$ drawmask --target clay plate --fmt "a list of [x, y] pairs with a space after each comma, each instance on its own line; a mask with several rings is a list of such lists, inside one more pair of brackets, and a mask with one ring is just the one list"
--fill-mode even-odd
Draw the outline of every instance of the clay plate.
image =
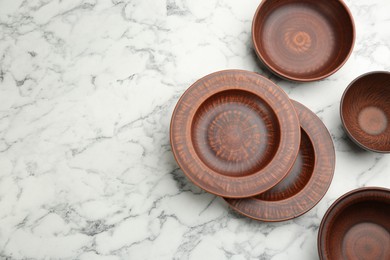
[[300, 103], [293, 101], [301, 126], [301, 141], [299, 154], [293, 168], [283, 180], [274, 187], [262, 194], [251, 198], [237, 199], [226, 199], [232, 208], [242, 214], [254, 219], [259, 220], [273, 222], [288, 220], [299, 216], [305, 213], [317, 204], [325, 194], [332, 180], [335, 167], [335, 155], [333, 143], [329, 133], [320, 119], [312, 112]]
[[390, 72], [370, 72], [359, 77], [350, 84], [345, 91], [341, 101], [340, 112], [342, 121], [347, 134], [353, 141], [363, 148], [375, 152], [386, 153], [390, 153]]
[[339, 198], [327, 211], [321, 223], [318, 236], [318, 248], [320, 259], [347, 259], [351, 260], [355, 259], [364, 260], [388, 260], [390, 256], [390, 190], [383, 188], [362, 188], [350, 192]]
[[224, 197], [239, 198], [251, 196], [261, 193], [277, 184], [287, 173], [293, 165], [298, 153], [300, 140], [300, 135], [298, 118], [293, 106], [285, 92], [279, 87], [264, 77], [252, 72], [236, 70], [228, 70], [211, 74], [195, 82], [183, 95], [178, 102], [172, 116], [170, 132], [172, 151], [177, 162], [188, 178], [198, 186], [211, 193]]
[[337, 0], [316, 1], [310, 0], [282, 0], [276, 1], [264, 0], [259, 6], [253, 20], [252, 31], [252, 38], [257, 55], [264, 65], [277, 75], [286, 79], [303, 82], [319, 80], [329, 76], [339, 70], [348, 59], [353, 49], [355, 38], [355, 29], [352, 16], [348, 8], [343, 1]]

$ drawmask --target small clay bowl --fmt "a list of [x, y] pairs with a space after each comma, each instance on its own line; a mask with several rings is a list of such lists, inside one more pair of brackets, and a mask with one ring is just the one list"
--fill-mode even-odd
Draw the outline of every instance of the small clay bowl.
[[355, 28], [352, 16], [347, 6], [340, 0], [281, 0], [277, 1], [265, 0], [259, 6], [254, 17], [252, 27], [252, 38], [257, 55], [265, 66], [278, 76], [292, 81], [305, 82], [320, 80], [331, 75], [341, 68], [350, 56], [354, 45], [355, 37]]
[[340, 108], [341, 120], [348, 136], [357, 144], [361, 147], [368, 150], [380, 153], [390, 153], [390, 72], [372, 72], [363, 75], [354, 80], [347, 88], [344, 93], [341, 102]]
[[182, 96], [178, 102], [172, 116], [170, 132], [171, 145], [174, 157], [186, 176], [196, 185], [211, 193], [224, 197], [237, 198], [253, 196], [271, 188], [283, 179], [293, 165], [298, 154], [300, 139], [300, 131], [298, 118], [293, 106], [286, 93], [272, 82], [264, 77], [252, 72], [236, 70], [228, 70], [211, 74], [195, 82]]
[[390, 256], [390, 190], [383, 188], [373, 188], [360, 188], [345, 194], [333, 203], [326, 213], [320, 225], [318, 237], [318, 250], [320, 259], [325, 260], [337, 259], [360, 260], [388, 260]]
[[225, 199], [230, 205], [234, 209], [238, 212], [253, 219], [270, 222], [277, 222], [295, 218], [305, 213], [317, 204], [325, 194], [329, 187], [333, 177], [335, 166], [335, 153], [333, 143], [330, 134], [320, 119], [311, 111], [300, 103], [293, 101], [301, 126], [301, 139], [300, 150], [296, 161], [293, 167], [286, 177], [274, 187], [262, 194], [251, 198], [235, 199]]

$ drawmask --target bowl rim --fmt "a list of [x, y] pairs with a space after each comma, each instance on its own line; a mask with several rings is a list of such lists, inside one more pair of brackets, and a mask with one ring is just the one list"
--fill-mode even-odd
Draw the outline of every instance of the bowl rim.
[[[329, 152], [330, 161], [329, 168], [329, 174], [327, 171], [325, 175], [329, 175], [329, 182], [324, 185], [322, 191], [316, 190], [316, 193], [321, 192], [318, 197], [311, 201], [307, 207], [306, 207], [298, 213], [295, 212], [293, 215], [276, 218], [266, 218], [250, 214], [241, 210], [241, 208], [232, 203], [232, 199], [224, 198], [224, 199], [232, 209], [241, 214], [252, 219], [267, 222], [280, 222], [290, 220], [301, 216], [309, 211], [317, 205], [323, 198], [329, 189], [333, 179], [336, 165], [336, 158], [335, 149], [331, 135], [325, 125], [316, 114], [303, 104], [295, 100], [291, 99], [299, 118], [301, 128], [301, 132], [305, 132], [313, 147], [314, 151], [314, 164], [312, 176], [304, 187], [297, 193], [291, 197], [276, 201], [268, 201], [260, 200], [261, 206], [265, 206], [279, 202], [288, 203], [282, 206], [289, 208], [295, 204], [299, 205], [301, 201], [299, 198], [306, 197], [309, 190], [315, 187], [316, 183], [322, 183], [324, 178], [324, 167], [327, 163], [319, 158], [328, 152]], [[319, 136], [317, 131], [322, 131], [324, 136], [328, 137], [327, 141], [329, 146], [329, 151], [324, 151], [321, 150], [322, 145], [318, 142]], [[305, 120], [301, 120], [300, 115], [305, 116], [309, 115], [311, 118]], [[259, 200], [255, 198], [243, 198], [243, 200], [255, 200], [255, 202], [259, 202]], [[319, 174], [314, 175], [315, 171]]]
[[[284, 101], [292, 108], [294, 107], [286, 92], [284, 90], [269, 79], [258, 73], [246, 70], [232, 69], [228, 69], [211, 73], [200, 78], [196, 81], [187, 89], [186, 89], [177, 102], [172, 114], [170, 124], [170, 145], [174, 158], [178, 165], [182, 170], [185, 176], [195, 184], [195, 185], [212, 194], [223, 197], [236, 198], [240, 198], [254, 196], [263, 192], [263, 190], [259, 190], [248, 192], [245, 196], [236, 194], [234, 195], [228, 194], [224, 191], [213, 189], [200, 185], [198, 180], [195, 180], [192, 175], [184, 170], [182, 164], [173, 141], [174, 133], [174, 128], [173, 126], [178, 109], [184, 98], [191, 91], [193, 91], [193, 86], [195, 86], [201, 82], [216, 75], [234, 73], [244, 73], [260, 79], [273, 87], [277, 87], [277, 91], [281, 94]], [[285, 132], [284, 136], [287, 132], [294, 133], [295, 137], [290, 142], [294, 144], [292, 148], [294, 153], [290, 154], [292, 163], [287, 164], [283, 177], [278, 180], [272, 187], [279, 183], [290, 170], [293, 166], [298, 155], [301, 136], [300, 131], [299, 120], [295, 109], [293, 109], [287, 113], [291, 113], [292, 117], [290, 124], [296, 126], [288, 131], [281, 129], [281, 132]], [[264, 174], [266, 169], [272, 162], [274, 158], [264, 168], [250, 175], [237, 177], [221, 175], [223, 179], [229, 180], [246, 179], [252, 176], [256, 176], [260, 173]], [[251, 93], [259, 97], [272, 108], [275, 106], [261, 96], [255, 93], [248, 91]], [[203, 102], [200, 102], [199, 106], [193, 107], [197, 110], [200, 105], [211, 96], [217, 93], [222, 92], [220, 90], [215, 93], [208, 94], [208, 98], [202, 97]], [[280, 126], [282, 129], [280, 111], [276, 113], [277, 119]], [[241, 88], [229, 88], [222, 91], [228, 90], [236, 90], [249, 91]], [[280, 153], [280, 143], [279, 146], [274, 157]], [[261, 90], [258, 91], [266, 91], [263, 87], [258, 86]], [[191, 123], [193, 118], [191, 116]], [[285, 138], [285, 142], [288, 140]]]
[[349, 91], [349, 90], [353, 88], [355, 83], [361, 79], [365, 77], [377, 74], [386, 74], [390, 76], [390, 72], [388, 71], [371, 71], [363, 74], [357, 77], [352, 81], [349, 84], [346, 89], [345, 89], [341, 98], [339, 111], [342, 124], [345, 131], [348, 137], [356, 144], [360, 147], [366, 150], [378, 153], [387, 154], [385, 153], [390, 153], [390, 150], [380, 150], [373, 148], [367, 146], [363, 144], [356, 139], [353, 134], [348, 128], [343, 113], [343, 106], [345, 98]]
[[338, 207], [341, 202], [356, 194], [363, 192], [374, 192], [389, 193], [390, 195], [390, 189], [383, 187], [372, 186], [368, 187], [361, 187], [350, 191], [337, 198], [327, 210], [322, 219], [319, 228], [317, 238], [317, 248], [319, 256], [321, 260], [326, 259], [325, 257], [324, 259], [324, 251], [322, 247], [321, 246], [323, 238], [323, 233], [325, 232], [324, 228], [327, 223], [329, 216], [333, 211], [336, 207]]
[[315, 77], [307, 78], [302, 78], [291, 76], [278, 70], [271, 65], [269, 63], [263, 56], [260, 51], [260, 49], [256, 40], [255, 34], [256, 34], [255, 30], [255, 26], [256, 20], [259, 15], [262, 8], [268, 0], [262, 0], [262, 1], [257, 8], [252, 21], [252, 30], [251, 28], [252, 41], [255, 51], [259, 59], [265, 66], [267, 68], [273, 73], [277, 76], [287, 80], [298, 82], [311, 82], [320, 80], [329, 77], [335, 73], [343, 67], [350, 57], [353, 51], [356, 39], [356, 31], [354, 19], [350, 10], [346, 4], [343, 0], [338, 1], [347, 13], [352, 27], [352, 40], [351, 45], [349, 48], [349, 52], [345, 58], [336, 68], [329, 72], [323, 75]]

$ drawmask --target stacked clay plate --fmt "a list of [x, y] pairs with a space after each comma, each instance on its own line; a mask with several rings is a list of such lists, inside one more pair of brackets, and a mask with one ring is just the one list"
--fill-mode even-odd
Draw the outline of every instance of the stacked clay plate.
[[231, 207], [242, 214], [255, 219], [266, 221], [282, 221], [302, 215], [316, 205], [326, 192], [332, 180], [335, 164], [335, 157], [333, 144], [327, 129], [318, 117], [306, 107], [296, 101], [292, 101], [282, 89], [266, 78], [256, 73], [238, 70], [225, 70], [208, 75], [194, 83], [182, 96], [178, 102], [172, 116], [170, 132], [171, 145], [174, 157], [186, 176], [196, 185], [210, 193], [223, 197]]

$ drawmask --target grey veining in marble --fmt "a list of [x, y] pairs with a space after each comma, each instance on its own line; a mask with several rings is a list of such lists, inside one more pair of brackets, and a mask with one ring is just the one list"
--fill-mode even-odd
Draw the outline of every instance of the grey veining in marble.
[[[362, 151], [350, 142], [342, 130], [339, 115], [339, 100], [348, 83], [362, 73], [373, 70], [390, 70], [390, 0], [346, 0], [355, 18], [357, 30], [356, 46], [350, 59], [340, 71], [325, 80], [306, 84], [286, 82], [261, 69], [252, 49], [250, 32], [252, 17], [260, 1], [210, 0], [0, 0], [0, 259], [7, 259], [255, 259], [317, 259], [316, 235], [322, 216], [333, 201], [348, 190], [363, 186], [390, 186], [390, 169], [389, 156]], [[187, 180], [173, 159], [169, 143], [169, 127], [171, 114], [180, 95], [197, 79], [209, 73], [228, 68], [245, 69], [262, 73], [281, 86], [290, 96], [315, 111], [329, 129], [335, 142], [337, 165], [334, 180], [324, 199], [304, 216], [288, 222], [267, 224], [251, 220], [234, 213], [223, 200], [200, 190]]]

